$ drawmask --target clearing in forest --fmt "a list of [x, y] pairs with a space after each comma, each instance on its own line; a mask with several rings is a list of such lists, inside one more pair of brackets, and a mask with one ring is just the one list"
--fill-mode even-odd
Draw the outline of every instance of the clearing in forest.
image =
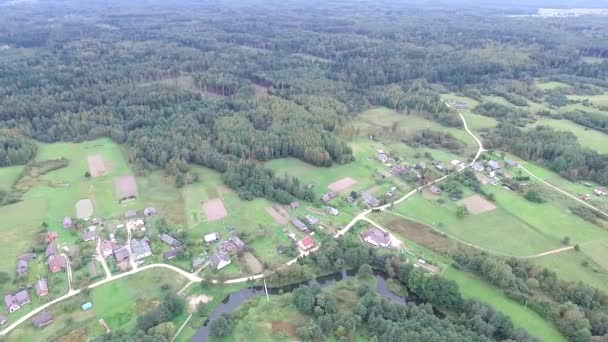
[[269, 206], [265, 208], [266, 212], [271, 216], [276, 223], [281, 224], [285, 224], [289, 221], [288, 216], [286, 217], [283, 212], [279, 211], [281, 210], [275, 206]]
[[102, 176], [108, 173], [111, 168], [109, 164], [105, 161], [101, 155], [97, 154], [93, 155], [89, 155], [87, 158], [89, 171], [91, 177], [97, 177]]
[[481, 196], [477, 194], [465, 198], [460, 202], [465, 205], [465, 206], [470, 213], [474, 215], [494, 210], [496, 207], [494, 204]]
[[350, 177], [345, 177], [333, 183], [329, 184], [328, 188], [333, 191], [338, 192], [342, 192], [346, 190], [352, 186], [357, 183], [357, 181]]
[[76, 206], [76, 215], [78, 219], [83, 219], [91, 217], [93, 214], [93, 204], [91, 200], [89, 199], [82, 199], [77, 202], [75, 206]]
[[227, 216], [227, 211], [224, 206], [223, 201], [219, 198], [214, 198], [202, 204], [202, 209], [207, 218], [209, 222], [216, 221], [226, 216]]

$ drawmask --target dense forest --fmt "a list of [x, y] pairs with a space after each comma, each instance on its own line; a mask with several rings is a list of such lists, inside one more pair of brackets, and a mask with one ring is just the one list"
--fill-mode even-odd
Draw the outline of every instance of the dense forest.
[[[130, 160], [141, 173], [158, 167], [179, 175], [178, 164], [193, 163], [221, 171], [250, 169], [241, 163], [291, 156], [321, 167], [350, 162], [354, 155], [340, 132], [360, 110], [380, 104], [404, 113], [417, 113], [448, 127], [462, 124], [455, 112], [441, 100], [440, 93], [451, 90], [477, 99], [482, 95], [499, 95], [515, 106], [544, 96], [533, 84], [533, 77], [549, 77], [577, 83], [606, 85], [608, 62], [588, 64], [581, 57], [603, 54], [608, 33], [600, 17], [588, 17], [583, 24], [576, 18], [536, 18], [510, 15], [534, 13], [535, 4], [543, 7], [543, 1], [476, 6], [448, 1], [442, 7], [412, 3], [260, 1], [229, 2], [153, 1], [117, 5], [106, 1], [70, 2], [10, 3], [0, 11], [0, 125], [1, 133], [0, 166], [27, 163], [36, 154], [33, 142], [78, 141], [107, 136], [128, 147]], [[251, 177], [234, 172], [224, 179], [245, 197], [264, 196], [284, 202], [305, 192], [274, 180], [276, 175]], [[604, 157], [589, 156], [582, 163], [541, 158], [549, 163], [561, 163], [560, 172], [607, 183], [606, 169], [589, 164]], [[490, 103], [476, 108], [480, 113], [522, 126], [529, 113]], [[587, 120], [573, 114], [566, 118], [594, 128], [603, 128], [606, 124], [594, 116]], [[540, 158], [519, 148], [515, 152], [524, 157]], [[269, 174], [261, 165], [256, 174]]]

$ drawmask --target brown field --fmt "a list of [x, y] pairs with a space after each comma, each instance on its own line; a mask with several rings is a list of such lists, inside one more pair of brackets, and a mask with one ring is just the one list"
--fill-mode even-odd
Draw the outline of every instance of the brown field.
[[287, 322], [283, 321], [273, 321], [271, 323], [272, 335], [280, 333], [284, 334], [288, 336], [295, 337], [296, 335], [296, 326]]
[[125, 175], [127, 176], [123, 176], [115, 177], [114, 181], [115, 185], [115, 189], [119, 200], [137, 197], [138, 194], [136, 180], [134, 176]]
[[357, 183], [357, 181], [350, 177], [346, 177], [339, 180], [331, 184], [327, 187], [331, 190], [337, 192], [342, 192], [346, 190], [352, 186]]
[[465, 198], [460, 202], [465, 205], [465, 206], [471, 214], [475, 215], [494, 210], [496, 207], [495, 205], [481, 196], [477, 194]]
[[224, 206], [223, 202], [220, 198], [216, 198], [208, 201], [202, 204], [202, 209], [207, 218], [208, 221], [216, 221], [226, 216], [227, 216], [227, 211]]
[[106, 163], [101, 155], [96, 154], [94, 155], [90, 155], [87, 157], [89, 172], [92, 177], [97, 177], [102, 176], [108, 173], [111, 167]]
[[[389, 230], [406, 238], [407, 239], [432, 250], [443, 254], [453, 250], [469, 250], [470, 248], [462, 245], [457, 242], [452, 240], [447, 237], [420, 223], [403, 219], [396, 219], [385, 217], [382, 221]], [[407, 247], [407, 240], [405, 243]]]
[[268, 93], [268, 87], [265, 87], [261, 85], [255, 83], [251, 83], [254, 88], [255, 92], [255, 96], [259, 98], [267, 95]]
[[286, 217], [281, 213], [277, 210], [276, 206], [270, 206], [265, 208], [266, 212], [271, 216], [276, 223], [281, 224], [285, 224], [289, 222], [288, 218]]
[[373, 195], [379, 190], [380, 190], [381, 187], [376, 185], [377, 186], [374, 186], [366, 190], [365, 190], [368, 194]]
[[260, 273], [264, 271], [264, 268], [260, 261], [252, 254], [248, 252], [243, 254], [242, 258], [245, 263], [247, 268], [252, 274], [256, 274]]
[[80, 219], [90, 218], [93, 214], [93, 204], [91, 200], [89, 199], [82, 199], [77, 202], [75, 206], [76, 206], [76, 217]]

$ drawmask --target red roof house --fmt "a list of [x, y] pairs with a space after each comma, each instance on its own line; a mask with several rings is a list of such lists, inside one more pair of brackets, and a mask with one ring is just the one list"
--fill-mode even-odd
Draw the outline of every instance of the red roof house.
[[298, 242], [298, 246], [303, 250], [308, 250], [314, 247], [314, 241], [312, 237], [310, 236], [306, 236], [306, 237], [302, 239]]

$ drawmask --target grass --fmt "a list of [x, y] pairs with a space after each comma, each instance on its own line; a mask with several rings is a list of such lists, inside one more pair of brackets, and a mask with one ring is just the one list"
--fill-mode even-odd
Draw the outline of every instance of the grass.
[[516, 328], [524, 328], [531, 334], [545, 341], [567, 341], [557, 330], [556, 327], [531, 310], [525, 308], [520, 304], [508, 298], [498, 289], [486, 283], [482, 280], [474, 276], [464, 272], [459, 271], [453, 268], [449, 268], [443, 274], [445, 277], [454, 281], [458, 284], [463, 297], [468, 298], [475, 298], [492, 306], [497, 310], [509, 316], [512, 320]]
[[[422, 222], [463, 240], [499, 254], [526, 256], [542, 252], [559, 247], [559, 240], [553, 239], [542, 234], [531, 227], [525, 222], [512, 215], [501, 207], [489, 212], [476, 215], [470, 215], [464, 218], [458, 218], [456, 214], [456, 203], [448, 200], [443, 205], [434, 200], [425, 199], [422, 195], [417, 194], [399, 205], [395, 206], [394, 211]], [[512, 239], [516, 235], [519, 239]], [[522, 245], [521, 241], [527, 241]]]
[[608, 93], [603, 93], [605, 94], [595, 95], [590, 96], [588, 95], [569, 95], [568, 98], [572, 100], [581, 101], [588, 100], [593, 104], [600, 107], [608, 107]]
[[[122, 330], [129, 331], [135, 329], [137, 317], [155, 306], [161, 300], [165, 293], [175, 293], [186, 283], [186, 279], [170, 271], [160, 272], [153, 270], [148, 270], [129, 276], [91, 290], [88, 297], [83, 294], [78, 295], [74, 298], [52, 306], [49, 310], [54, 314], [54, 322], [42, 330], [36, 329], [29, 321], [23, 324], [9, 334], [9, 340], [21, 341], [54, 340], [73, 331], [82, 329], [81, 333], [85, 338], [100, 335], [104, 332], [97, 321], [102, 318], [107, 323], [111, 330]], [[88, 301], [93, 304], [93, 309], [83, 312], [79, 306]], [[162, 284], [168, 284], [167, 290], [160, 289]]]
[[587, 253], [591, 254], [594, 258], [600, 256], [595, 254], [594, 247], [590, 247], [592, 244], [581, 246], [583, 252], [569, 251], [537, 258], [532, 260], [537, 265], [547, 268], [552, 271], [556, 272], [560, 279], [576, 282], [580, 281], [588, 285], [600, 289], [604, 289], [608, 280], [608, 272], [595, 262]]
[[[48, 203], [42, 199], [36, 199], [29, 202], [22, 202], [0, 207], [0, 232], [2, 232], [2, 248], [0, 248], [0, 271], [8, 273], [11, 277], [15, 277], [15, 270], [18, 256], [28, 252], [32, 244], [35, 234], [39, 231], [41, 224], [45, 219], [45, 214]], [[12, 283], [9, 282], [0, 286], [2, 290], [7, 291], [11, 289]]]
[[18, 165], [20, 166], [0, 167], [0, 191], [7, 191], [11, 187], [13, 183], [18, 177], [22, 170], [23, 170], [24, 166]]
[[587, 128], [567, 120], [559, 120], [547, 118], [539, 118], [531, 127], [542, 125], [549, 126], [557, 130], [572, 132], [577, 138], [579, 143], [583, 146], [604, 154], [608, 153], [608, 145], [606, 142], [608, 138], [608, 135], [599, 131]]
[[546, 90], [550, 90], [558, 88], [567, 88], [571, 87], [570, 85], [565, 83], [554, 81], [550, 81], [546, 82], [537, 82], [536, 85], [541, 89]]

